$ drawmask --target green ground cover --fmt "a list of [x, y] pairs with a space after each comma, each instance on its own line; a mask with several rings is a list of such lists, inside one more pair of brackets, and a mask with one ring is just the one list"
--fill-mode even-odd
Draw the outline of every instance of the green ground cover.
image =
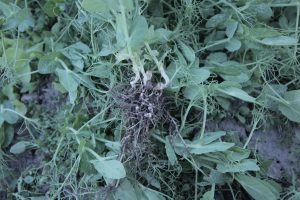
[[267, 200], [285, 199], [294, 200], [300, 199], [299, 181], [300, 129], [300, 103], [299, 26], [300, 2], [295, 0], [75, 0], [0, 0], [0, 199], [40, 200], [49, 199], [91, 200], [96, 199], [119, 200], [213, 200], [244, 199]]

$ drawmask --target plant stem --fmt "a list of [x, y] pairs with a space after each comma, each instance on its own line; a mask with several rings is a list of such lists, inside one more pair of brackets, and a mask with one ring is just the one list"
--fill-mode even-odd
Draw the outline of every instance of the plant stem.
[[207, 117], [207, 100], [206, 96], [203, 96], [204, 106], [203, 121], [201, 129], [200, 137], [200, 141], [202, 141], [204, 137], [206, 123]]
[[198, 200], [198, 185], [197, 187], [198, 183], [198, 171], [196, 168], [195, 173], [195, 195], [194, 199], [197, 200]]
[[[300, 6], [298, 3], [297, 8], [296, 22], [295, 33], [295, 38], [297, 42], [298, 40], [298, 33], [299, 19], [300, 10]], [[297, 51], [298, 43], [296, 43], [294, 49], [295, 47], [294, 52], [294, 58], [298, 59], [297, 58]]]
[[247, 149], [246, 148], [248, 145], [250, 141], [254, 134], [254, 132], [256, 128], [259, 121], [259, 120], [260, 119], [256, 120], [255, 121], [252, 128], [248, 138], [246, 142], [243, 147], [243, 149]]

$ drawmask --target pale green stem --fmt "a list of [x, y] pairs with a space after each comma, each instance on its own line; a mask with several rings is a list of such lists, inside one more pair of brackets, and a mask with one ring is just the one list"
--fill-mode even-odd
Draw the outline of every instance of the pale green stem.
[[256, 129], [257, 125], [259, 121], [260, 120], [255, 120], [255, 121], [252, 128], [248, 138], [247, 139], [246, 143], [245, 143], [243, 147], [245, 150], [248, 145], [254, 134], [254, 132]]
[[207, 117], [207, 100], [206, 96], [203, 96], [204, 106], [203, 121], [201, 129], [200, 141], [202, 141], [204, 137], [206, 123]]
[[195, 53], [197, 53], [205, 50], [218, 45], [223, 44], [229, 41], [229, 38], [228, 38], [221, 40], [217, 41], [214, 43], [210, 45], [204, 47], [196, 51]]
[[7, 108], [2, 108], [0, 111], [0, 113], [4, 111], [7, 111], [15, 114], [19, 116], [25, 120], [26, 120], [30, 122], [35, 122], [35, 120], [28, 118], [20, 113], [14, 110]]
[[[296, 22], [295, 33], [295, 37], [296, 41], [298, 41], [298, 30], [299, 26], [298, 28], [299, 24], [299, 16], [300, 10], [300, 6], [298, 3], [297, 8]], [[294, 52], [294, 57], [296, 58], [298, 43], [299, 42], [296, 42], [295, 46], [294, 49], [295, 47]]]
[[157, 57], [153, 54], [153, 52], [150, 47], [148, 43], [145, 43], [147, 49], [151, 56], [158, 68], [160, 73], [163, 78], [165, 82], [162, 86], [161, 84], [161, 88], [158, 89], [163, 89], [167, 87], [169, 85], [170, 81], [170, 80], [164, 69], [163, 64], [163, 62], [162, 61], [158, 61]]

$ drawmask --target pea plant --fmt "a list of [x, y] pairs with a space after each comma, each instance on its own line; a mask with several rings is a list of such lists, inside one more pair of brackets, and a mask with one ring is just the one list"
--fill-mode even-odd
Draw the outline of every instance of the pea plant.
[[[198, 199], [204, 200], [223, 199], [253, 199], [257, 200], [298, 199], [300, 195], [298, 178], [300, 169], [283, 169], [285, 173], [280, 179], [272, 177], [269, 172], [273, 161], [256, 150], [259, 135], [267, 132], [269, 128], [284, 127], [283, 132], [292, 144], [297, 135], [289, 134], [300, 124], [299, 26], [300, 4], [297, 0], [145, 0], [24, 0], [2, 0], [0, 7], [0, 199], [77, 199], [131, 200]], [[221, 127], [224, 122], [238, 124], [229, 128]], [[299, 151], [291, 145], [290, 151]]]

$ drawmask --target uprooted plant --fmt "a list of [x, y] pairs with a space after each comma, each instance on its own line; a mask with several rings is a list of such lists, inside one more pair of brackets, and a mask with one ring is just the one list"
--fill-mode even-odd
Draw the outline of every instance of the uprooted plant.
[[[5, 0], [0, 2], [0, 149], [0, 200], [3, 195], [11, 199], [97, 199], [124, 200], [247, 199], [290, 199], [299, 197], [298, 181], [287, 176], [287, 184], [267, 174], [269, 161], [263, 159], [253, 144], [263, 124], [275, 124], [292, 129], [300, 123], [299, 56], [299, 27], [300, 5], [296, 0], [249, 1], [207, 0], [30, 0], [23, 1]], [[218, 125], [227, 120], [232, 120], [239, 123], [243, 130], [229, 130]], [[13, 170], [20, 165], [24, 166], [18, 170]], [[294, 169], [298, 177], [300, 170]]]

